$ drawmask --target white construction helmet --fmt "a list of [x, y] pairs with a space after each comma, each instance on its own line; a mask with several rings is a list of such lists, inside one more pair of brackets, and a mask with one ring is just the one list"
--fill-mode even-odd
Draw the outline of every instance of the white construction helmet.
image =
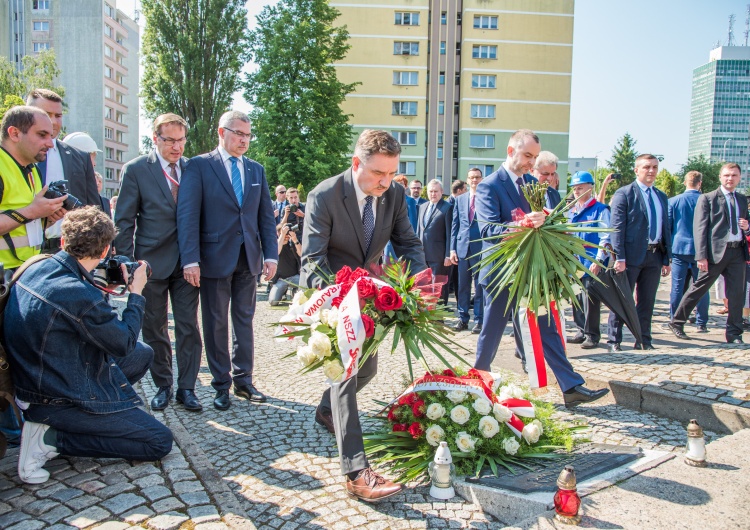
[[87, 134], [83, 132], [74, 132], [67, 135], [63, 140], [63, 142], [86, 153], [102, 152], [97, 146], [96, 142]]

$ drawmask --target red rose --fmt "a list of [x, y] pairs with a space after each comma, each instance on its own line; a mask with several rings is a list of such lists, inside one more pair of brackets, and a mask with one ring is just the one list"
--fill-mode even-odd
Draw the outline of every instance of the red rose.
[[366, 337], [369, 338], [373, 336], [375, 332], [375, 324], [372, 318], [365, 314], [361, 314], [361, 318], [364, 325]]
[[403, 397], [399, 398], [398, 403], [399, 405], [403, 405], [410, 404], [409, 402], [409, 398], [410, 394], [409, 395], [401, 396]]
[[447, 376], [456, 377], [456, 375], [451, 369], [447, 369], [442, 372], [442, 375]]
[[377, 286], [375, 284], [371, 279], [367, 278], [362, 278], [358, 283], [358, 292], [361, 299], [371, 299], [375, 298], [378, 292]]
[[341, 284], [349, 280], [352, 274], [352, 270], [349, 266], [345, 266], [336, 273], [335, 280], [335, 284]]
[[416, 402], [412, 404], [412, 412], [415, 417], [420, 418], [418, 417], [423, 417], [426, 409], [425, 404], [423, 400], [417, 400]]
[[387, 417], [388, 421], [394, 423], [397, 421], [396, 417], [396, 413], [399, 407], [395, 406], [394, 406], [389, 409], [389, 411]]
[[348, 294], [351, 289], [353, 285], [353, 281], [349, 280], [347, 280], [341, 284], [341, 290], [339, 295], [343, 298]]
[[352, 272], [350, 279], [351, 281], [355, 281], [360, 278], [367, 277], [369, 276], [369, 272], [361, 268], [357, 268], [356, 270]]
[[343, 302], [343, 298], [342, 296], [338, 296], [332, 299], [332, 307], [339, 308], [342, 302]]
[[408, 428], [406, 424], [394, 424], [392, 430], [394, 432], [403, 432], [407, 431]]
[[379, 291], [374, 302], [375, 308], [379, 311], [383, 311], [396, 310], [402, 307], [403, 301], [396, 291], [391, 286], [383, 286]]
[[418, 401], [418, 397], [416, 393], [411, 393], [407, 395], [407, 403], [410, 405], [412, 405]]
[[408, 427], [408, 431], [412, 436], [415, 440], [421, 437], [424, 433], [424, 431], [420, 423], [416, 422], [414, 422]]

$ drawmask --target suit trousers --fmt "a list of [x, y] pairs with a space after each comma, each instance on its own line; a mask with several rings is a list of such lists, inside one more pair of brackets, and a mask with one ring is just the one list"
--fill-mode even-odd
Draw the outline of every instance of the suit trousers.
[[[644, 344], [652, 344], [651, 324], [656, 295], [660, 280], [664, 254], [660, 251], [647, 252], [643, 262], [637, 266], [626, 264], [625, 273], [629, 281], [631, 291], [635, 290], [637, 300], [636, 307]], [[608, 322], [608, 343], [621, 343], [622, 337], [623, 321], [611, 310]]]
[[[433, 276], [446, 276], [445, 280], [449, 281], [451, 272], [452, 266], [445, 267], [444, 262], [432, 262], [428, 261], [427, 266], [432, 270]], [[443, 304], [447, 306], [448, 300], [448, 282], [442, 287], [440, 296]]]
[[[232, 385], [252, 385], [254, 354], [253, 320], [256, 304], [256, 276], [250, 272], [243, 246], [240, 251], [237, 265], [232, 275], [224, 278], [201, 278], [200, 295], [202, 310], [202, 318], [207, 361], [213, 378], [211, 385], [217, 390], [227, 390]], [[230, 357], [228, 342], [230, 300], [231, 302], [232, 337], [233, 349]]]
[[671, 322], [682, 327], [686, 323], [692, 311], [720, 275], [724, 277], [726, 294], [729, 312], [727, 316], [726, 331], [726, 338], [728, 342], [741, 337], [743, 332], [742, 319], [742, 311], [744, 304], [746, 267], [743, 248], [727, 248], [720, 262], [715, 264], [708, 263], [708, 271], [701, 271], [697, 279], [683, 297]]
[[177, 373], [177, 388], [193, 390], [199, 373], [202, 351], [202, 345], [197, 316], [199, 289], [191, 285], [184, 279], [181, 265], [179, 262], [170, 276], [164, 279], [150, 279], [144, 288], [143, 295], [146, 299], [143, 329], [143, 339], [154, 351], [154, 360], [150, 369], [152, 379], [157, 387], [173, 386], [173, 374], [171, 341], [168, 332], [168, 305], [170, 297], [174, 320], [176, 344]]
[[588, 292], [589, 286], [595, 280], [588, 274], [581, 279], [586, 291], [577, 296], [580, 308], [573, 306], [572, 310], [575, 324], [579, 332], [589, 338], [595, 343], [600, 341], [601, 337], [600, 327], [601, 301], [596, 297], [590, 296]]
[[[496, 354], [501, 338], [509, 319], [513, 316], [514, 310], [505, 310], [509, 294], [508, 289], [503, 289], [495, 298], [488, 294], [485, 297], [485, 304], [484, 315], [485, 323], [478, 339], [476, 360], [474, 367], [481, 370], [490, 371], [492, 362]], [[539, 317], [538, 322], [545, 360], [555, 376], [562, 391], [566, 391], [576, 386], [585, 383], [583, 379], [573, 368], [568, 360], [554, 320], [553, 318]], [[516, 336], [521, 334], [516, 330]]]
[[324, 393], [320, 405], [321, 410], [331, 411], [335, 428], [335, 432], [340, 458], [341, 471], [343, 475], [367, 468], [369, 464], [365, 454], [361, 426], [358, 414], [358, 407], [356, 393], [374, 378], [377, 372], [377, 353], [367, 359], [360, 368], [357, 374], [344, 382], [332, 384]]
[[470, 319], [469, 309], [472, 284], [473, 282], [475, 294], [473, 308], [474, 321], [478, 324], [483, 324], [484, 289], [479, 282], [479, 271], [472, 268], [479, 262], [479, 257], [468, 258], [459, 258], [457, 267], [454, 268], [458, 270], [457, 303], [459, 319], [464, 323], [468, 323]]
[[[671, 272], [672, 284], [670, 295], [670, 318], [673, 318], [676, 311], [688, 287], [688, 279], [691, 279], [693, 283], [696, 281], [699, 273], [694, 256], [674, 254], [672, 260], [672, 268]], [[706, 326], [708, 321], [708, 316], [710, 301], [710, 296], [707, 291], [697, 304], [697, 311], [696, 326]]]

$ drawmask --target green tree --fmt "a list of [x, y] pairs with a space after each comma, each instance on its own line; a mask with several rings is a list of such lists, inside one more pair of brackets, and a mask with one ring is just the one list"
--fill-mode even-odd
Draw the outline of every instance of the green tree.
[[189, 156], [209, 151], [217, 145], [216, 130], [220, 116], [231, 107], [233, 94], [241, 87], [240, 70], [249, 57], [248, 50], [249, 41], [244, 0], [141, 0], [141, 10], [146, 22], [142, 48], [144, 71], [141, 94], [146, 115], [150, 118], [169, 112], [177, 113], [185, 119], [190, 127], [189, 140], [184, 153]]
[[247, 75], [244, 96], [254, 107], [251, 117], [258, 139], [250, 145], [251, 156], [265, 166], [271, 185], [279, 183], [288, 186], [300, 182], [309, 190], [322, 180], [342, 171], [349, 163], [345, 155], [351, 150], [352, 130], [340, 105], [358, 83], [348, 84], [339, 82], [333, 62], [344, 58], [348, 49], [348, 33], [345, 27], [333, 25], [340, 13], [325, 0], [281, 0], [274, 6], [266, 6], [257, 18], [257, 28], [251, 35], [251, 55], [259, 69]]
[[698, 171], [703, 175], [701, 191], [705, 192], [712, 191], [719, 187], [720, 183], [719, 176], [720, 170], [723, 163], [719, 161], [712, 161], [702, 154], [697, 156], [689, 158], [676, 174], [678, 178], [676, 192], [681, 193], [685, 191], [684, 180], [685, 175], [690, 171]]
[[298, 193], [300, 200], [302, 203], [306, 202], [307, 198], [307, 192], [302, 182], [300, 182], [297, 186]]
[[655, 186], [669, 197], [674, 197], [677, 193], [678, 180], [666, 169], [662, 169], [657, 175], [655, 181]]
[[611, 159], [606, 162], [608, 167], [611, 168], [611, 172], [618, 173], [622, 176], [621, 179], [612, 182], [609, 187], [614, 191], [620, 187], [632, 183], [635, 179], [635, 172], [634, 174], [635, 163], [638, 153], [635, 149], [636, 141], [626, 132], [618, 141], [612, 152]]
[[41, 88], [52, 90], [64, 98], [65, 92], [64, 88], [56, 83], [61, 71], [57, 65], [54, 50], [50, 49], [41, 52], [35, 55], [25, 55], [22, 59], [22, 68], [20, 72], [16, 71], [14, 65], [5, 57], [0, 56], [0, 100], [4, 101], [7, 96], [12, 95], [24, 99], [32, 89]]
[[19, 97], [15, 95], [5, 95], [3, 103], [0, 109], [0, 121], [1, 121], [8, 109], [12, 107], [25, 104], [24, 100]]

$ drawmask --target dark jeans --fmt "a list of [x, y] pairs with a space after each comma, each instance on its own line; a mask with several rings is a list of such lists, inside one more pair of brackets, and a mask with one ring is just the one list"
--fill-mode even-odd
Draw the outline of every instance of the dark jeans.
[[[24, 413], [26, 420], [51, 426], [57, 430], [56, 451], [62, 455], [95, 458], [122, 458], [127, 460], [148, 461], [158, 460], [170, 453], [172, 446], [172, 433], [168, 428], [143, 410], [136, 408], [108, 414], [91, 414], [71, 405], [60, 406], [52, 405], [31, 405]], [[152, 349], [140, 341], [135, 350], [125, 358], [115, 360], [131, 384], [140, 380], [149, 368], [153, 355]]]
[[[672, 258], [672, 287], [670, 295], [670, 318], [673, 318], [676, 311], [684, 295], [687, 288], [687, 279], [689, 275], [694, 283], [697, 279], [699, 273], [694, 256], [679, 255], [675, 254]], [[697, 304], [697, 313], [696, 326], [706, 326], [708, 321], [708, 314], [710, 302], [710, 296], [707, 291]]]

